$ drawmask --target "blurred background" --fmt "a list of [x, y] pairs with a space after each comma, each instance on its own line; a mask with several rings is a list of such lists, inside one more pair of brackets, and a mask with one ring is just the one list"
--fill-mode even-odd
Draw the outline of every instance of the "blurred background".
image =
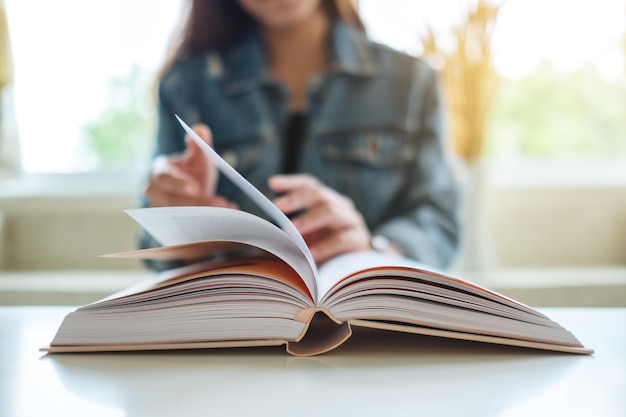
[[[356, 1], [371, 38], [425, 59], [440, 72], [455, 168], [464, 193], [462, 213], [466, 233], [453, 272], [534, 305], [626, 305], [626, 0], [360, 0]], [[166, 44], [178, 21], [184, 0], [0, 0], [0, 304], [85, 304], [148, 275], [139, 262], [98, 258], [102, 254], [134, 249], [136, 225], [122, 210], [135, 207], [152, 146], [155, 119], [154, 77], [164, 55]]]

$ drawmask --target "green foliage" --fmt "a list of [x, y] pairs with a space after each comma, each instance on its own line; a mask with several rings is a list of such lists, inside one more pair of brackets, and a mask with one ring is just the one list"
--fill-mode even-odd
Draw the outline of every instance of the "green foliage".
[[152, 123], [146, 97], [148, 76], [135, 66], [128, 77], [120, 80], [110, 79], [110, 96], [108, 105], [94, 122], [85, 127], [86, 139], [86, 144], [90, 151], [96, 158], [96, 165], [101, 169], [127, 169], [146, 159], [149, 151], [149, 144], [152, 133]]
[[106, 110], [102, 116], [97, 121], [86, 128], [89, 138], [89, 146], [98, 157], [99, 165], [107, 167], [122, 167], [132, 165], [136, 156], [135, 151], [142, 147], [142, 143], [146, 142], [146, 138], [149, 133], [149, 129], [147, 121], [145, 117], [137, 112], [127, 109], [111, 108]]
[[502, 80], [499, 92], [496, 97], [489, 124], [488, 152], [495, 156], [510, 153], [525, 157], [547, 157], [555, 159], [626, 157], [626, 82], [625, 78], [611, 80], [601, 77], [593, 67], [585, 67], [573, 73], [564, 73], [545, 63], [535, 72], [517, 80]]

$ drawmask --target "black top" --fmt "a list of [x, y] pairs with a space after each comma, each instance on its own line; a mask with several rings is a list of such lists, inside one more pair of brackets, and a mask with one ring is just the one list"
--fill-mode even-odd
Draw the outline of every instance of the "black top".
[[300, 158], [300, 154], [307, 127], [307, 117], [306, 113], [297, 112], [290, 114], [283, 138], [284, 146], [283, 161], [282, 170], [284, 174], [291, 174], [297, 172]]

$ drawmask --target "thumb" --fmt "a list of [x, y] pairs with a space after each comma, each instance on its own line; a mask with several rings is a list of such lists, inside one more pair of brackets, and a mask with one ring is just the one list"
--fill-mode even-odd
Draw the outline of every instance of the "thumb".
[[[185, 158], [186, 169], [189, 174], [198, 181], [198, 184], [203, 193], [210, 195], [214, 195], [218, 178], [217, 167], [213, 165], [199, 144], [194, 141], [188, 134], [186, 140], [187, 148]], [[194, 124], [191, 129], [207, 144], [212, 147], [212, 134], [208, 126], [204, 124]]]
[[[186, 143], [186, 147], [185, 158], [188, 164], [192, 164], [192, 165], [200, 163], [201, 164], [204, 157], [203, 151], [197, 143], [188, 135], [187, 135], [185, 139]], [[212, 135], [210, 130], [207, 125], [203, 124], [196, 124], [192, 126], [192, 130], [206, 143], [210, 146], [212, 146]]]
[[206, 124], [196, 124], [192, 126], [192, 130], [206, 143], [210, 146], [212, 146], [212, 134], [209, 128]]

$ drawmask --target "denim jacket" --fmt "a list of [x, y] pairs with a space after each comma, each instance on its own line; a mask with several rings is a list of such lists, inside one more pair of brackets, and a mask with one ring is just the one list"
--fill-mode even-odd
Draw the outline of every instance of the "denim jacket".
[[[435, 72], [421, 59], [406, 55], [368, 40], [365, 35], [341, 23], [334, 23], [331, 32], [331, 64], [325, 74], [310, 83], [307, 113], [310, 124], [302, 145], [298, 171], [314, 175], [321, 182], [352, 199], [373, 235], [384, 235], [407, 256], [436, 267], [446, 267], [453, 258], [458, 244], [457, 191], [443, 140], [441, 105]], [[212, 52], [191, 57], [174, 65], [161, 81], [159, 88], [159, 110], [156, 154], [170, 154], [184, 151], [184, 132], [175, 119], [176, 113], [190, 125], [202, 122], [212, 128], [214, 149], [260, 190], [267, 191], [267, 178], [280, 172], [283, 150], [281, 140], [289, 114], [289, 93], [286, 87], [271, 79], [267, 73], [260, 36], [254, 31], [225, 53]], [[227, 179], [219, 179], [218, 194], [238, 203], [243, 210], [261, 214]], [[145, 235], [140, 243], [142, 247], [155, 246]], [[149, 264], [152, 268], [159, 269], [175, 265]]]

